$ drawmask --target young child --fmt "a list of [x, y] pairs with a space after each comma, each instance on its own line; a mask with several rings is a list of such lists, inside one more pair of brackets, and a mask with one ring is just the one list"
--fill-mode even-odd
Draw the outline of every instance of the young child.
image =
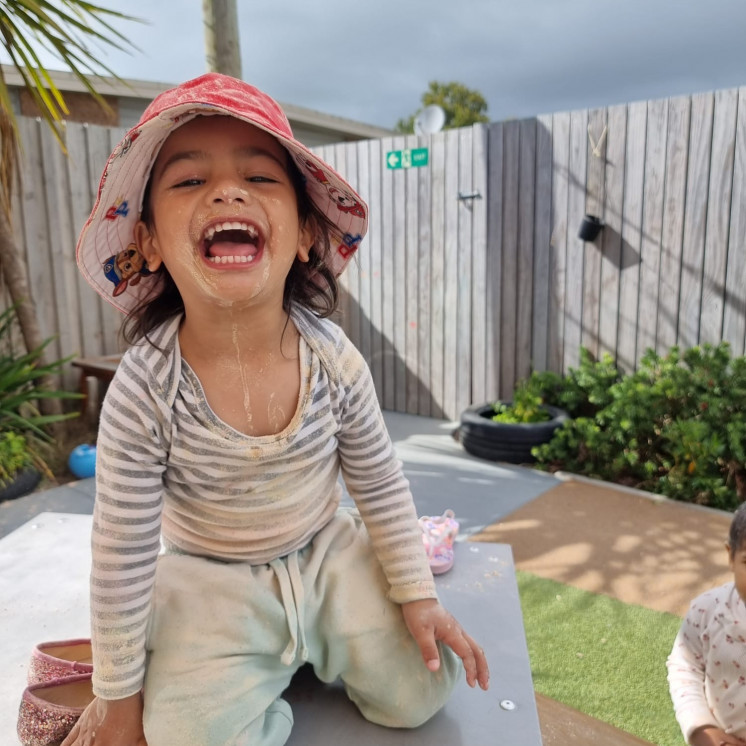
[[733, 517], [726, 546], [734, 581], [703, 593], [693, 601], [680, 629], [667, 662], [669, 687], [677, 719], [687, 742], [693, 746], [746, 746], [746, 605], [746, 505], [741, 505]]
[[[468, 685], [488, 688], [488, 667], [482, 650], [438, 602], [409, 488], [386, 431], [367, 365], [339, 328], [325, 318], [336, 308], [338, 276], [367, 230], [367, 207], [353, 189], [322, 160], [294, 139], [282, 109], [261, 91], [230, 77], [209, 73], [158, 96], [108, 159], [95, 206], [78, 242], [78, 263], [89, 284], [127, 315], [126, 337], [131, 343], [108, 390], [100, 420], [92, 549], [91, 605], [95, 699], [66, 739], [63, 746], [179, 746], [278, 745], [287, 742], [293, 715], [281, 695], [296, 670], [307, 661], [325, 683], [341, 678], [348, 695], [367, 719], [389, 727], [415, 727], [430, 718], [446, 701], [463, 665]], [[358, 510], [340, 509], [339, 469]]]

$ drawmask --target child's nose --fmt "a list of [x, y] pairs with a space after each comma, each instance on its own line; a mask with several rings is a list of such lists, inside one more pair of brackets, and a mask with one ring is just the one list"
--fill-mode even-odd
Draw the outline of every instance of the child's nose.
[[213, 203], [224, 203], [228, 204], [237, 203], [246, 203], [248, 196], [248, 192], [241, 186], [235, 183], [231, 184], [226, 183], [216, 186], [212, 196]]

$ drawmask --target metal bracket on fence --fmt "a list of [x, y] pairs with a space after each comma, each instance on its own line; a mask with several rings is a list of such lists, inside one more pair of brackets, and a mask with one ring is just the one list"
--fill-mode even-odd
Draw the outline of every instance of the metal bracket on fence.
[[462, 193], [460, 190], [458, 193], [458, 200], [464, 201], [478, 199], [482, 198], [481, 192], [477, 191], [469, 193]]

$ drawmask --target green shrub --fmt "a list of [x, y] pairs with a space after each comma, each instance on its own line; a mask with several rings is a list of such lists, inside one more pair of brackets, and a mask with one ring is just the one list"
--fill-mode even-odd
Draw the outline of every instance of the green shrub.
[[[49, 477], [53, 477], [42, 454], [42, 450], [54, 441], [49, 429], [49, 425], [78, 416], [76, 412], [46, 415], [39, 411], [39, 400], [48, 398], [67, 399], [80, 399], [80, 394], [57, 389], [51, 390], [45, 387], [43, 381], [46, 376], [58, 374], [69, 358], [40, 364], [45, 350], [52, 338], [28, 353], [16, 343], [16, 309], [13, 305], [0, 314], [0, 460], [7, 451], [12, 463], [20, 458], [20, 449], [24, 449], [29, 462], [23, 466], [32, 464]], [[0, 461], [0, 479], [4, 479], [3, 468], [12, 476], [12, 472]]]
[[648, 349], [635, 372], [622, 376], [609, 355], [596, 362], [587, 350], [582, 350], [580, 366], [563, 377], [552, 373], [534, 373], [517, 388], [541, 396], [545, 403], [566, 408], [573, 419], [557, 430], [549, 443], [533, 449], [538, 468], [567, 471], [633, 486], [677, 499], [732, 510], [746, 498], [746, 357], [732, 358], [727, 342], [716, 345], [706, 345], [681, 352], [675, 346], [663, 357]]
[[34, 459], [28, 447], [27, 442], [24, 436], [12, 431], [0, 434], [0, 486], [7, 486], [18, 473], [34, 465]]
[[528, 423], [545, 421], [551, 419], [549, 412], [542, 407], [543, 397], [526, 389], [517, 389], [510, 404], [496, 402], [493, 406], [495, 413], [491, 420], [498, 422], [507, 423]]

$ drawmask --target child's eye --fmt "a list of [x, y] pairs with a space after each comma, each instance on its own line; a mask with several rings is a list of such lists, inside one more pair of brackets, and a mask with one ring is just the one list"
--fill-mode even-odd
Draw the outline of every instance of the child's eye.
[[203, 179], [193, 178], [189, 178], [178, 182], [174, 184], [174, 188], [179, 188], [195, 186], [199, 185], [203, 183]]
[[256, 175], [256, 176], [247, 177], [247, 181], [254, 183], [276, 183], [276, 180], [265, 176]]

